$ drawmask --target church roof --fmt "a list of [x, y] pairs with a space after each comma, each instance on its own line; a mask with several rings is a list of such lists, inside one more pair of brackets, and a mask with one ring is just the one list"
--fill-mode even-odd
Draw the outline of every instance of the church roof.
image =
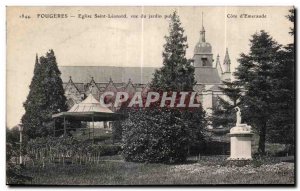
[[[154, 72], [157, 68], [151, 67], [142, 67], [144, 68], [136, 67], [125, 67], [103, 66], [59, 66], [61, 73], [61, 77], [63, 82], [68, 82], [71, 76], [74, 83], [80, 92], [82, 92], [86, 89], [85, 84], [91, 82], [92, 77], [96, 84], [101, 90], [106, 88], [107, 84], [110, 80], [111, 77], [114, 85], [118, 87], [123, 86], [127, 84], [129, 79], [135, 84], [145, 84], [150, 83]], [[208, 67], [195, 67], [195, 79], [198, 84], [208, 84], [221, 83], [221, 81], [216, 68]]]
[[197, 82], [197, 84], [208, 84], [221, 83], [221, 80], [219, 76], [218, 72], [216, 68], [208, 67], [196, 67], [195, 70], [195, 78]]
[[59, 66], [61, 73], [61, 77], [63, 82], [68, 82], [71, 75], [75, 84], [80, 83], [88, 83], [91, 81], [91, 77], [93, 77], [95, 82], [99, 83], [100, 82], [109, 82], [111, 77], [115, 83], [127, 83], [129, 78], [131, 79], [133, 83], [140, 83], [144, 84], [150, 82], [153, 76], [153, 74], [156, 68], [152, 67], [125, 67], [105, 66]]

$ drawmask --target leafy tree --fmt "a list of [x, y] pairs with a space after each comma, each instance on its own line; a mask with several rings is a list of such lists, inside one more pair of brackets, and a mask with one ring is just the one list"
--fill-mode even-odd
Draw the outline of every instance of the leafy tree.
[[122, 124], [124, 129], [123, 134], [124, 143], [123, 154], [125, 160], [139, 162], [154, 162], [173, 163], [182, 162], [186, 160], [189, 142], [190, 142], [188, 129], [182, 120], [180, 111], [173, 108], [161, 108], [163, 109], [155, 108], [147, 109], [139, 108], [137, 109], [132, 109], [128, 111], [128, 117]]
[[213, 127], [221, 127], [219, 126], [228, 127], [233, 127], [234, 124], [236, 119], [235, 117], [235, 113], [236, 113], [234, 109], [236, 106], [240, 105], [240, 101], [242, 94], [242, 90], [240, 86], [239, 86], [237, 82], [231, 82], [223, 81], [224, 86], [219, 87], [226, 97], [227, 98], [218, 97], [218, 104], [216, 108], [213, 108], [212, 116], [211, 119]]
[[60, 77], [60, 72], [57, 66], [56, 58], [52, 49], [44, 56], [40, 57], [40, 59], [36, 58], [34, 73], [30, 86], [30, 91], [24, 104], [25, 112], [22, 118], [22, 125], [24, 126], [24, 130], [26, 134], [30, 138], [52, 135], [53, 131], [53, 127], [52, 114], [57, 113], [60, 111], [66, 111], [67, 107], [66, 103], [66, 99], [64, 95], [64, 91], [61, 78]]
[[240, 64], [235, 73], [240, 85], [246, 90], [245, 95], [241, 99], [244, 107], [243, 109], [244, 119], [254, 127], [255, 127], [259, 134], [259, 143], [258, 152], [264, 155], [265, 151], [265, 146], [267, 130], [267, 126], [272, 116], [273, 112], [273, 104], [277, 104], [274, 99], [274, 68], [278, 65], [278, 61], [279, 53], [281, 46], [275, 41], [272, 38], [268, 33], [262, 30], [259, 33], [255, 33], [250, 40], [250, 50], [249, 54], [242, 53], [239, 60], [238, 60]]

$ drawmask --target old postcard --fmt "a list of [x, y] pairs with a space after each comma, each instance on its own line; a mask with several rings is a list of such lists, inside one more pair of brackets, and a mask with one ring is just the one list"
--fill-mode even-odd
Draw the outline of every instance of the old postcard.
[[291, 6], [263, 7], [206, 7], [197, 6], [171, 7], [123, 6], [107, 7], [46, 6], [42, 7], [8, 6], [6, 10], [7, 73], [6, 170], [6, 181], [8, 185], [100, 185], [261, 185], [295, 185], [295, 45], [295, 8]]

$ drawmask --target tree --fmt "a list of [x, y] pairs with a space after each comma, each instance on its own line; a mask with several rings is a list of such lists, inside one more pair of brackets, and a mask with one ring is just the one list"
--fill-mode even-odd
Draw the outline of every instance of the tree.
[[[274, 67], [274, 81], [273, 85], [272, 92], [274, 96], [273, 112], [272, 117], [268, 126], [270, 132], [268, 138], [268, 140], [272, 142], [281, 143], [289, 145], [293, 147], [295, 144], [294, 134], [295, 128], [295, 84], [295, 59], [294, 42], [283, 47], [284, 48], [278, 53], [279, 61], [276, 67]], [[287, 17], [294, 25], [294, 16], [295, 10], [291, 8], [290, 13]], [[291, 28], [290, 35], [294, 36], [294, 28]]]
[[273, 90], [274, 86], [274, 69], [278, 64], [278, 54], [281, 47], [277, 42], [273, 40], [271, 36], [266, 32], [262, 30], [259, 33], [255, 33], [250, 40], [250, 50], [249, 54], [242, 53], [237, 61], [240, 63], [235, 74], [239, 82], [239, 85], [245, 89], [245, 95], [241, 99], [244, 107], [243, 108], [244, 119], [254, 127], [255, 127], [259, 134], [259, 141], [258, 152], [264, 155], [265, 151], [265, 147], [267, 128], [268, 123], [270, 120], [274, 110], [272, 106], [274, 102], [274, 94]]
[[152, 163], [155, 162], [172, 163], [185, 162], [187, 155], [189, 142], [190, 142], [188, 129], [181, 118], [181, 113], [177, 110], [173, 108], [155, 108], [147, 109], [139, 108], [137, 109], [132, 109], [128, 111], [128, 118], [122, 123], [124, 131], [123, 132], [123, 138], [124, 142], [123, 153], [125, 160], [139, 162], [148, 162]]
[[39, 60], [37, 55], [36, 57], [34, 73], [30, 86], [29, 85], [30, 90], [26, 100], [24, 104], [25, 112], [22, 118], [22, 124], [24, 127], [24, 131], [26, 135], [30, 138], [34, 138], [39, 137], [46, 136], [53, 133], [53, 127], [52, 114], [57, 113], [60, 111], [66, 111], [67, 107], [66, 103], [66, 99], [64, 95], [64, 91], [61, 78], [60, 77], [60, 72], [57, 66], [56, 59], [53, 50], [50, 50], [46, 55], [46, 57], [42, 56]]
[[219, 86], [220, 89], [226, 97], [227, 98], [218, 97], [218, 104], [216, 108], [213, 108], [212, 116], [211, 119], [213, 127], [221, 127], [219, 126], [228, 127], [233, 127], [234, 124], [236, 119], [235, 118], [235, 113], [236, 113], [234, 109], [235, 107], [240, 105], [240, 101], [242, 94], [242, 90], [240, 86], [239, 86], [237, 82], [231, 82], [223, 81], [224, 86]]
[[[196, 83], [195, 79], [194, 74], [195, 69], [190, 60], [186, 59], [186, 50], [188, 47], [187, 38], [184, 34], [184, 30], [181, 24], [179, 17], [175, 11], [172, 15], [171, 20], [169, 26], [169, 35], [165, 37], [166, 43], [164, 46], [164, 50], [162, 54], [163, 58], [163, 66], [159, 69], [155, 71], [150, 87], [155, 90], [160, 91], [165, 91], [178, 92], [178, 93], [182, 91], [193, 92], [193, 88]], [[202, 132], [206, 125], [205, 112], [202, 107], [202, 105], [199, 107], [192, 110], [189, 108], [185, 108], [181, 110], [181, 118], [186, 125], [189, 130], [191, 139], [190, 144], [201, 144], [203, 140], [203, 136]]]
[[194, 67], [192, 66], [190, 61], [186, 59], [185, 54], [186, 56], [186, 50], [188, 47], [187, 42], [187, 38], [184, 34], [184, 30], [181, 25], [179, 17], [175, 11], [172, 15], [171, 20], [169, 26], [169, 36], [165, 36], [166, 43], [164, 46], [164, 50], [162, 54], [163, 58], [163, 66], [155, 71], [153, 79], [151, 83], [151, 88], [160, 90], [165, 91], [171, 90], [172, 91], [193, 91], [193, 86], [196, 82], [194, 76]]
[[38, 128], [42, 126], [41, 112], [42, 106], [46, 99], [46, 97], [44, 93], [44, 88], [42, 85], [42, 80], [43, 76], [41, 66], [38, 59], [38, 56], [36, 55], [35, 65], [34, 69], [34, 73], [30, 86], [29, 85], [30, 90], [26, 100], [24, 104], [25, 112], [25, 113], [22, 118], [22, 125], [24, 126], [24, 130], [25, 134], [29, 136], [31, 138], [35, 137], [35, 135], [38, 130]]
[[295, 33], [294, 24], [295, 26], [295, 8], [291, 9], [289, 11], [290, 14], [286, 16], [291, 23], [292, 21], [293, 27], [289, 28], [292, 30], [289, 32], [293, 37]]
[[[187, 38], [184, 34], [184, 30], [181, 24], [179, 17], [175, 11], [172, 15], [171, 20], [169, 26], [169, 35], [165, 37], [166, 43], [164, 46], [164, 50], [162, 54], [163, 58], [163, 65], [160, 69], [156, 70], [150, 86], [153, 90], [160, 91], [167, 91], [178, 92], [182, 91], [193, 92], [193, 88], [196, 83], [194, 75], [195, 68], [191, 63], [191, 61], [186, 59], [186, 50], [188, 47]], [[188, 108], [181, 110], [181, 117], [183, 121], [187, 124], [189, 128], [194, 129], [195, 137], [202, 137], [202, 131], [206, 125], [205, 112], [201, 106], [198, 108], [196, 108], [192, 111]], [[198, 118], [197, 121], [193, 119]], [[199, 140], [195, 141], [193, 142], [199, 142]]]
[[[167, 106], [163, 108], [156, 104], [161, 102], [159, 99], [155, 104], [152, 104], [150, 108], [134, 108], [128, 112], [128, 117], [123, 124], [123, 131], [124, 149], [123, 154], [126, 160], [137, 161], [160, 162], [180, 162], [185, 161], [188, 154], [188, 149], [191, 144], [196, 144], [203, 140], [202, 130], [206, 126], [205, 113], [201, 107], [190, 110], [190, 108], [182, 108], [181, 110]], [[196, 83], [194, 77], [194, 68], [191, 64], [185, 57], [187, 45], [186, 40], [188, 39], [184, 35], [184, 30], [181, 26], [178, 14], [174, 12], [171, 18], [169, 29], [169, 36], [165, 36], [166, 42], [163, 54], [163, 67], [155, 71], [150, 87], [151, 91], [156, 91], [161, 94], [164, 92], [178, 92], [183, 91], [191, 93], [193, 90], [193, 85]], [[175, 104], [179, 102], [178, 98]]]

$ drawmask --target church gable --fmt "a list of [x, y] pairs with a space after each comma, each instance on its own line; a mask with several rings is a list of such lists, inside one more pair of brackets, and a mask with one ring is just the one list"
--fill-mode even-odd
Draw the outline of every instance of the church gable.
[[136, 90], [136, 89], [131, 80], [130, 78], [127, 84], [124, 89], [124, 91], [128, 93], [129, 97], [131, 97], [135, 94]]
[[112, 92], [116, 93], [118, 90], [114, 83], [113, 82], [111, 78], [110, 78], [109, 82], [106, 87], [104, 92]]
[[73, 104], [81, 102], [82, 98], [81, 94], [77, 87], [76, 86], [73, 82], [71, 76], [69, 80], [69, 81], [66, 85], [64, 91], [65, 89], [65, 97], [66, 95], [68, 107], [72, 106]]
[[86, 95], [91, 94], [95, 97], [93, 98], [99, 99], [100, 94], [100, 90], [95, 82], [93, 76], [90, 82], [87, 86]]

